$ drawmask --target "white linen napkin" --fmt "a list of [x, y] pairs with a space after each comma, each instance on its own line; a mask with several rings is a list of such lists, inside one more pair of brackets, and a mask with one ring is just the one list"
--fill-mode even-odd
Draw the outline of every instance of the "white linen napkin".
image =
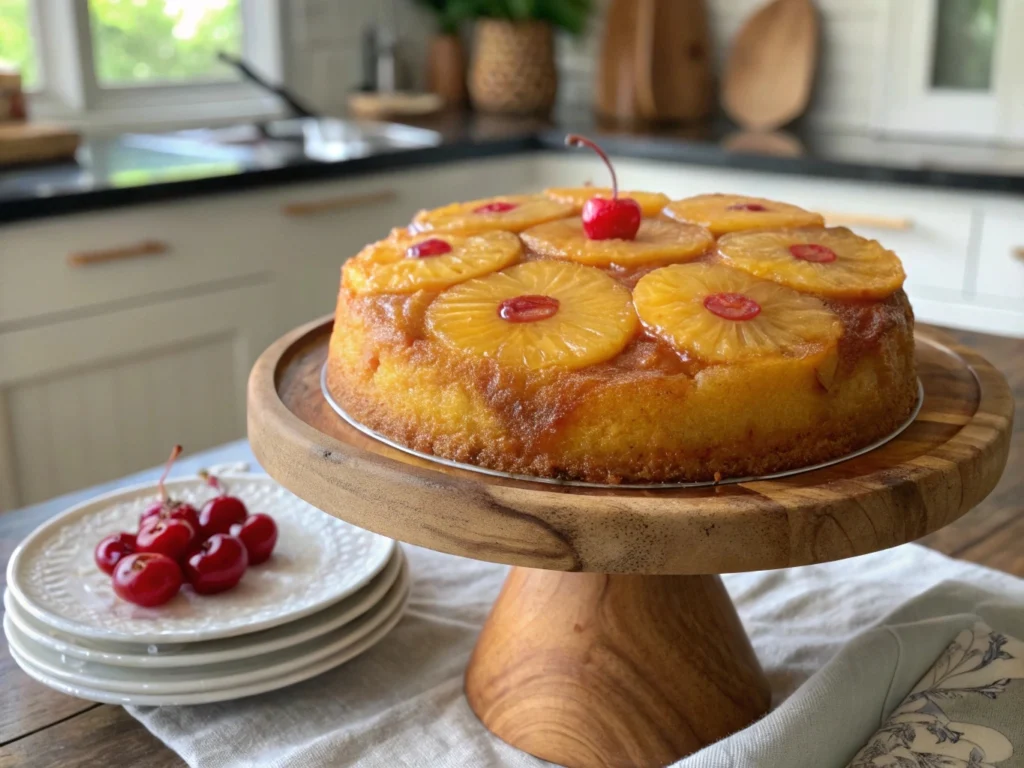
[[[774, 710], [759, 722], [675, 764], [679, 768], [843, 768], [868, 741], [959, 633], [983, 621], [998, 631], [1024, 638], [1024, 581], [913, 545], [830, 564], [723, 577], [772, 685]], [[547, 764], [501, 742], [484, 728], [469, 709], [462, 691], [462, 676], [477, 633], [501, 585], [507, 568], [406, 546], [414, 582], [408, 613], [391, 633], [368, 653], [320, 677], [282, 690], [237, 701], [193, 707], [128, 707], [128, 711], [195, 768], [359, 766], [435, 768], [543, 766]], [[1024, 767], [1023, 748], [995, 768]]]

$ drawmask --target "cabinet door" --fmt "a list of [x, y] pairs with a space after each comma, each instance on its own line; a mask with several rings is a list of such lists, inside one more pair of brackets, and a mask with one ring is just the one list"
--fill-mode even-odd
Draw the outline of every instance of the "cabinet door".
[[975, 289], [976, 293], [984, 302], [993, 297], [1004, 300], [1007, 307], [1020, 311], [1024, 306], [1024, 207], [1008, 208], [986, 212], [983, 221]]
[[250, 367], [277, 331], [272, 322], [272, 289], [270, 284], [256, 284], [0, 335], [0, 510], [29, 504], [161, 463], [175, 442], [191, 452], [245, 436], [245, 387]]

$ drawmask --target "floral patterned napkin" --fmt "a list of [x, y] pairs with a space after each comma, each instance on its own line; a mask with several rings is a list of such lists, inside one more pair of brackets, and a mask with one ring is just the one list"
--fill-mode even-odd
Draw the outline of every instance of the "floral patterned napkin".
[[995, 631], [981, 621], [960, 633], [848, 766], [854, 768], [1006, 768], [1024, 765], [1024, 642]]

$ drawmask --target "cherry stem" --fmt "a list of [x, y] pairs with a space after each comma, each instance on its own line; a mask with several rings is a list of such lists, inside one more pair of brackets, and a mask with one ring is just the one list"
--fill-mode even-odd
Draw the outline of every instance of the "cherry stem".
[[175, 445], [172, 450], [163, 472], [158, 482], [158, 488], [162, 502], [165, 502], [169, 499], [164, 486], [165, 481], [168, 476], [175, 461], [179, 457], [183, 450], [182, 445]]
[[565, 145], [572, 147], [577, 147], [584, 146], [594, 151], [603, 161], [611, 174], [612, 182], [612, 199], [616, 201], [618, 192], [617, 176], [613, 165], [604, 150], [592, 140], [577, 134], [568, 134], [565, 139]]
[[203, 469], [198, 472], [199, 477], [206, 482], [209, 486], [217, 491], [222, 496], [227, 495], [222, 485], [217, 477], [209, 473], [207, 470]]

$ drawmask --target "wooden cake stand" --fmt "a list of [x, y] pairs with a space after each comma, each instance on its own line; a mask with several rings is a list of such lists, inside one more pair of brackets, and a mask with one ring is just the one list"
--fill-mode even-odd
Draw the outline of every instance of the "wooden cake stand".
[[925, 402], [915, 421], [898, 437], [874, 451], [832, 466], [780, 479], [700, 488], [646, 490], [560, 486], [490, 476], [418, 459], [363, 434], [335, 414], [320, 392], [320, 374], [333, 321], [326, 319], [301, 327], [276, 342], [257, 360], [248, 385], [248, 430], [252, 448], [263, 467], [286, 488], [328, 513], [380, 534], [445, 552], [514, 566], [481, 633], [466, 674], [465, 691], [472, 709], [494, 734], [526, 752], [566, 766], [662, 766], [750, 724], [770, 708], [769, 686], [718, 573], [801, 566], [864, 554], [912, 541], [957, 519], [992, 491], [1006, 463], [1014, 403], [1004, 377], [982, 358], [931, 329], [917, 332], [917, 355]]

